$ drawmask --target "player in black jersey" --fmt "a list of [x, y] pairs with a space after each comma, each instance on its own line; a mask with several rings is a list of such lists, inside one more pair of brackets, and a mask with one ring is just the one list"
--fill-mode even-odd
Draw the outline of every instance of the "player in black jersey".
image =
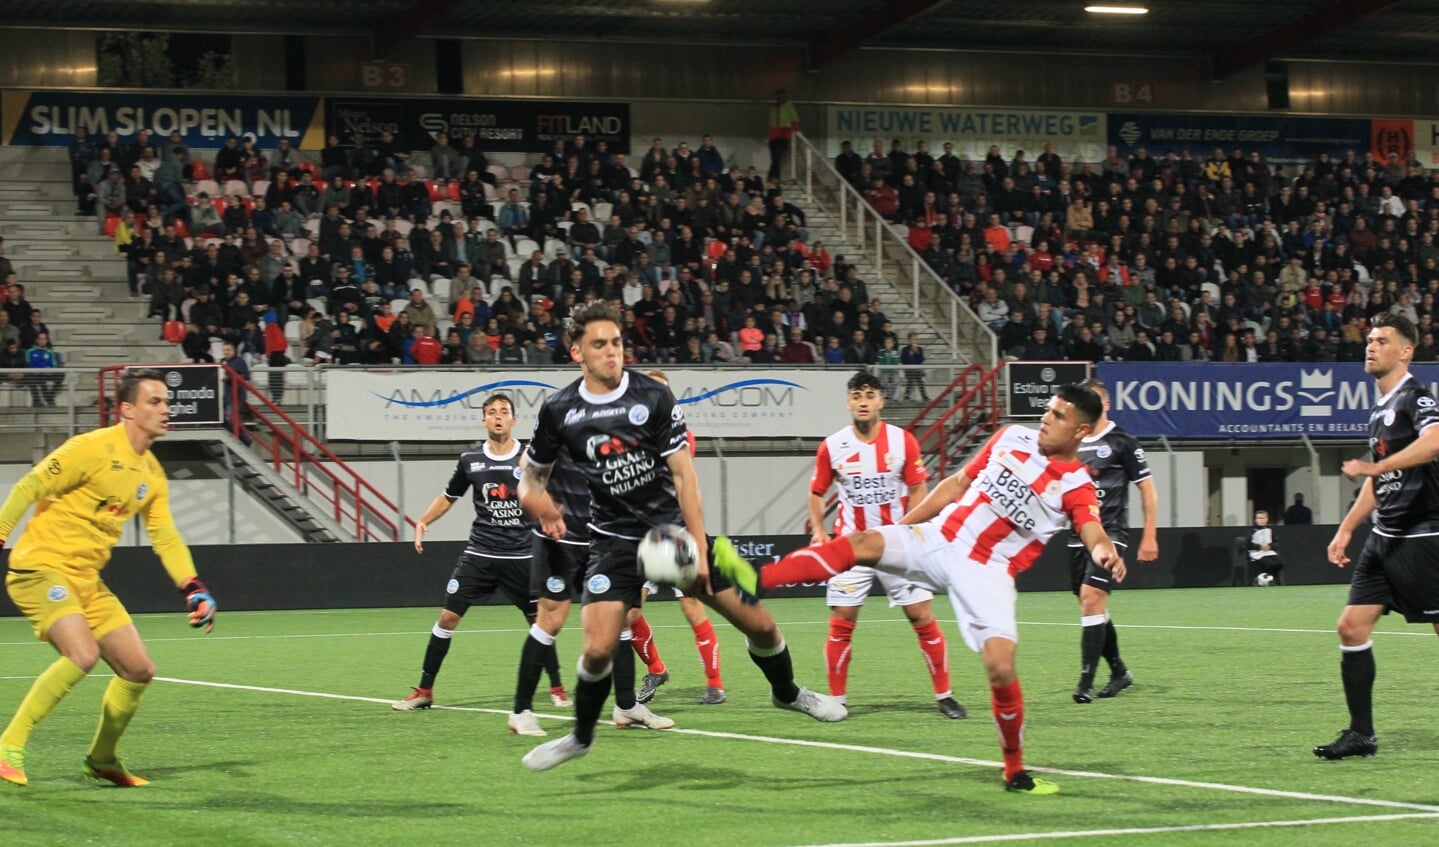
[[[521, 502], [551, 537], [563, 532], [562, 513], [546, 490], [562, 448], [587, 480], [591, 498], [591, 544], [584, 586], [582, 617], [585, 641], [575, 689], [576, 728], [572, 734], [537, 747], [524, 757], [526, 767], [543, 771], [589, 752], [596, 724], [610, 690], [613, 663], [628, 609], [639, 604], [643, 581], [635, 559], [639, 541], [651, 526], [680, 522], [698, 539], [706, 538], [697, 477], [689, 451], [684, 417], [668, 388], [644, 374], [624, 370], [620, 314], [612, 306], [597, 301], [578, 308], [570, 317], [571, 356], [581, 364], [582, 378], [548, 397], [540, 413], [521, 483]], [[771, 615], [761, 606], [744, 606], [730, 584], [709, 571], [707, 544], [700, 544], [699, 575], [692, 590], [747, 635], [751, 656], [770, 682], [775, 705], [805, 712], [821, 720], [842, 720], [845, 711], [836, 701], [795, 686], [790, 655]]]
[[[446, 597], [426, 649], [420, 681], [409, 696], [393, 704], [394, 710], [403, 711], [428, 708], [433, 704], [433, 686], [460, 620], [472, 604], [482, 602], [499, 589], [533, 624], [536, 604], [530, 592], [531, 526], [519, 505], [518, 484], [521, 471], [523, 445], [511, 437], [515, 422], [512, 400], [504, 394], [493, 394], [481, 406], [488, 439], [461, 454], [451, 480], [416, 524], [415, 551], [423, 554], [423, 541], [430, 524], [442, 517], [467, 490], [472, 490], [475, 514], [469, 537], [446, 587]], [[545, 654], [525, 658], [544, 663], [554, 687], [562, 685], [553, 644]]]
[[[1136, 557], [1140, 563], [1154, 562], [1158, 556], [1156, 523], [1158, 508], [1157, 492], [1144, 452], [1135, 439], [1107, 417], [1111, 402], [1105, 385], [1096, 378], [1082, 383], [1100, 396], [1104, 412], [1094, 424], [1093, 434], [1082, 439], [1077, 456], [1087, 466], [1100, 500], [1102, 527], [1122, 553], [1127, 551], [1129, 523], [1128, 495], [1131, 482], [1139, 488], [1143, 515], [1143, 529]], [[1071, 530], [1069, 542], [1072, 591], [1079, 597], [1081, 608], [1081, 674], [1072, 698], [1077, 703], [1089, 703], [1098, 698], [1110, 698], [1132, 685], [1134, 679], [1119, 654], [1116, 632], [1106, 604], [1115, 584], [1110, 572], [1096, 565], [1078, 537]], [[1110, 680], [1098, 693], [1093, 686], [1101, 654], [1110, 666]]]
[[1360, 492], [1327, 548], [1328, 559], [1341, 568], [1350, 562], [1346, 552], [1353, 531], [1373, 513], [1374, 526], [1354, 568], [1348, 600], [1336, 626], [1341, 640], [1341, 675], [1351, 723], [1334, 742], [1313, 748], [1316, 756], [1329, 759], [1374, 755], [1379, 750], [1372, 715], [1372, 691], [1376, 673], [1371, 634], [1380, 617], [1392, 610], [1400, 611], [1410, 623], [1430, 623], [1439, 634], [1439, 461], [1439, 414], [1433, 393], [1413, 379], [1408, 369], [1419, 337], [1413, 323], [1401, 315], [1384, 314], [1375, 318], [1367, 340], [1364, 370], [1375, 378], [1378, 398], [1371, 413], [1369, 444], [1374, 461], [1350, 459], [1340, 469], [1349, 479], [1363, 479]]

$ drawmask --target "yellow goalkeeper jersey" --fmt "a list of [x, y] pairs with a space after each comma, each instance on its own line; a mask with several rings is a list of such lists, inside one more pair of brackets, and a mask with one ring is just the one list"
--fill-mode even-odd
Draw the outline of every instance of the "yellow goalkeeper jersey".
[[94, 580], [107, 563], [128, 519], [142, 514], [153, 547], [177, 586], [196, 576], [191, 554], [178, 532], [170, 512], [167, 479], [161, 466], [150, 451], [137, 455], [121, 423], [71, 438], [35, 466], [12, 490], [0, 510], [0, 541], [7, 538], [33, 502], [37, 511], [13, 547], [9, 561], [10, 569], [53, 568], [85, 580]]

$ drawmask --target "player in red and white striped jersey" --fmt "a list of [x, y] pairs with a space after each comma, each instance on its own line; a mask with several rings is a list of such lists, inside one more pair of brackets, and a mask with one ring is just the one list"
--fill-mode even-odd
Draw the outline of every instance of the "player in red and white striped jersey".
[[940, 483], [896, 525], [852, 533], [822, 545], [798, 550], [758, 571], [739, 556], [725, 538], [716, 540], [713, 566], [742, 589], [758, 595], [765, 588], [834, 576], [863, 563], [932, 588], [946, 587], [967, 645], [981, 656], [992, 686], [992, 711], [1000, 732], [1006, 789], [1037, 794], [1054, 794], [1059, 790], [1053, 783], [1032, 777], [1023, 767], [1022, 744], [1025, 706], [1015, 668], [1017, 634], [1015, 574], [1031, 565], [1052, 535], [1072, 524], [1096, 563], [1122, 582], [1125, 564], [1102, 527], [1095, 489], [1077, 449], [1102, 414], [1102, 401], [1091, 389], [1069, 384], [1053, 397], [1037, 432], [1012, 425], [995, 433], [974, 461]]
[[[831, 535], [824, 530], [824, 499], [832, 485], [837, 485], [839, 505], [833, 535], [897, 524], [911, 502], [918, 503], [927, 495], [927, 476], [914, 435], [881, 419], [885, 390], [876, 375], [860, 372], [847, 383], [847, 404], [853, 423], [825, 439], [818, 450], [808, 503], [813, 546], [831, 541]], [[932, 612], [933, 593], [904, 577], [861, 565], [829, 579], [827, 602], [832, 612], [825, 652], [830, 694], [844, 703], [852, 651], [852, 639], [862, 605], [877, 579], [888, 595], [891, 606], [901, 607], [914, 628], [931, 677], [939, 712], [952, 719], [968, 717], [964, 708], [954, 698], [950, 685], [945, 637]]]

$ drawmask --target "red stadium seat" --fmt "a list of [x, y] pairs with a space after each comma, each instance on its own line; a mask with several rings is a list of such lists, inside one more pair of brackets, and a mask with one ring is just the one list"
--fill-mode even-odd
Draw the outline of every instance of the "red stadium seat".
[[228, 205], [225, 199], [220, 197], [214, 197], [211, 201], [218, 214], [223, 218], [223, 216], [228, 206]]
[[206, 180], [211, 178], [210, 172], [207, 166], [203, 162], [195, 161], [190, 164], [192, 164], [192, 177], [194, 181]]
[[722, 241], [714, 240], [707, 245], [705, 250], [707, 258], [714, 260], [720, 259], [729, 247]]
[[446, 190], [446, 195], [447, 199], [453, 202], [460, 202], [460, 187], [458, 181], [452, 181], [448, 183]]
[[316, 179], [320, 178], [321, 172], [319, 168], [315, 163], [309, 162], [300, 162], [297, 168], [301, 171], [311, 173]]
[[175, 227], [176, 235], [182, 238], [190, 238], [190, 233], [189, 228], [183, 219], [177, 218], [173, 222]]
[[247, 219], [252, 216], [254, 208], [254, 201], [252, 197], [248, 196], [244, 196], [240, 198], [245, 211], [245, 215]]
[[443, 197], [438, 186], [434, 180], [426, 180], [425, 183], [430, 201], [437, 202], [443, 199]]

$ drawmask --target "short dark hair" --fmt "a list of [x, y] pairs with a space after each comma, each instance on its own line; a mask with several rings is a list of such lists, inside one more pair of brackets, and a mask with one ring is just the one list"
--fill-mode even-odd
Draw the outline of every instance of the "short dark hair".
[[165, 383], [165, 375], [159, 370], [152, 368], [128, 368], [122, 372], [118, 382], [116, 394], [117, 403], [135, 403], [138, 397], [140, 383], [152, 380]]
[[1413, 322], [1408, 319], [1406, 315], [1396, 313], [1376, 315], [1372, 323], [1372, 328], [1390, 327], [1407, 341], [1410, 346], [1417, 346], [1418, 338], [1418, 332]]
[[1108, 389], [1105, 383], [1097, 377], [1091, 377], [1078, 383], [1081, 387], [1089, 389], [1094, 392], [1108, 394]]
[[882, 383], [879, 378], [872, 373], [861, 371], [853, 375], [847, 382], [847, 392], [862, 391], [866, 389], [873, 389], [883, 393], [884, 388]]
[[595, 322], [606, 321], [614, 323], [618, 327], [623, 327], [623, 321], [619, 311], [605, 301], [597, 300], [580, 306], [571, 312], [568, 322], [568, 328], [572, 339], [578, 340], [583, 336], [588, 325]]
[[515, 407], [511, 398], [508, 394], [501, 392], [495, 392], [486, 397], [482, 404], [482, 412], [486, 412], [492, 404], [502, 402], [508, 405], [511, 414], [513, 417]]
[[1098, 394], [1093, 390], [1082, 383], [1076, 383], [1063, 386], [1055, 396], [1059, 399], [1071, 403], [1079, 415], [1081, 423], [1093, 424], [1103, 413], [1103, 404]]

